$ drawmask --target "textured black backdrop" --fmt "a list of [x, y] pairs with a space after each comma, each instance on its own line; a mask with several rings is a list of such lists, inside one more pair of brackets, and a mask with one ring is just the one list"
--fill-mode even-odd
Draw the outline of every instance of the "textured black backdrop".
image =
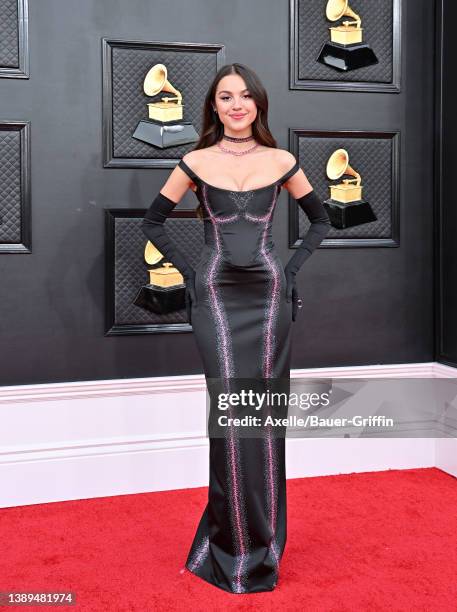
[[[79, 0], [78, 5], [58, 0], [30, 2], [30, 80], [0, 79], [1, 115], [2, 119], [31, 119], [32, 253], [0, 255], [1, 284], [0, 321], [2, 352], [1, 385], [200, 373], [202, 368], [192, 333], [104, 337], [104, 207], [147, 207], [169, 174], [169, 169], [106, 169], [102, 168], [101, 37], [135, 40], [192, 41], [226, 44], [226, 61], [240, 61], [253, 67], [262, 79], [270, 95], [270, 126], [281, 148], [288, 147], [288, 128], [401, 130], [400, 248], [320, 248], [301, 271], [299, 282], [305, 304], [294, 327], [293, 368], [429, 361], [433, 359], [433, 183], [433, 97], [434, 1], [410, 0], [403, 2], [402, 90], [400, 94], [289, 90], [289, 3], [285, 0], [233, 0], [229, 3], [206, 0], [130, 0]], [[283, 193], [278, 203], [273, 234], [284, 263], [292, 253], [287, 246], [287, 194]], [[188, 193], [185, 204], [194, 203], [194, 194]]]

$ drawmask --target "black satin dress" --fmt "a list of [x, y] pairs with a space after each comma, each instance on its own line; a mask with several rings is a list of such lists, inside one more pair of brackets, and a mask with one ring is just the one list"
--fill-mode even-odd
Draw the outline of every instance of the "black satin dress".
[[[203, 207], [205, 244], [196, 271], [195, 284], [197, 303], [192, 305], [192, 326], [206, 378], [227, 381], [228, 386], [236, 379], [279, 379], [290, 381], [290, 357], [293, 302], [286, 302], [286, 280], [283, 266], [276, 252], [271, 233], [273, 217], [281, 185], [300, 169], [298, 162], [278, 180], [268, 186], [246, 191], [235, 191], [210, 185], [197, 176], [182, 159], [179, 164], [196, 185], [196, 195]], [[280, 561], [286, 542], [286, 500], [285, 439], [269, 433], [264, 437], [210, 437], [210, 468], [208, 501], [201, 518], [185, 565], [188, 570], [217, 587], [233, 593], [250, 593], [273, 590], [278, 582]]]

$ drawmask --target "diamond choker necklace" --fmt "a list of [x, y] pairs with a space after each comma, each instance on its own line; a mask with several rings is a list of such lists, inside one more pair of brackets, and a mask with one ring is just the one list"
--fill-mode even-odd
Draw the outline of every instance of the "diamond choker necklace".
[[236, 142], [240, 143], [247, 142], [253, 140], [253, 136], [252, 135], [247, 137], [237, 137], [229, 136], [224, 134], [223, 137], [223, 139], [231, 142]]

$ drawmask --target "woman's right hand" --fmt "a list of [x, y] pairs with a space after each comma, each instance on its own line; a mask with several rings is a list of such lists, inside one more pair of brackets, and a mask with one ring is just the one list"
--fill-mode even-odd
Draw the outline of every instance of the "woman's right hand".
[[195, 277], [195, 272], [193, 269], [191, 275], [187, 275], [185, 278], [185, 282], [186, 286], [185, 291], [185, 302], [188, 320], [190, 325], [192, 322], [192, 305], [196, 305]]
[[196, 300], [195, 281], [196, 273], [194, 269], [191, 269], [191, 272], [187, 274], [184, 278], [185, 283], [187, 292], [190, 294], [190, 297], [193, 303], [196, 304]]

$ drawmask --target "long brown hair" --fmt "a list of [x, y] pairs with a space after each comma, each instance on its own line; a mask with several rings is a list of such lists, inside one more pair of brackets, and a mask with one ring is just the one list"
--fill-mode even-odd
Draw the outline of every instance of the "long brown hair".
[[[268, 95], [258, 76], [253, 70], [242, 64], [234, 63], [222, 66], [215, 76], [209, 88], [205, 98], [202, 113], [202, 124], [201, 135], [193, 150], [206, 148], [221, 140], [224, 132], [224, 126], [217, 114], [213, 109], [213, 102], [215, 106], [215, 96], [218, 83], [224, 77], [230, 74], [237, 74], [242, 77], [257, 107], [257, 115], [252, 124], [252, 135], [257, 142], [265, 146], [277, 148], [277, 143], [272, 135], [268, 126]], [[198, 217], [203, 218], [203, 212], [201, 202], [196, 210]]]

